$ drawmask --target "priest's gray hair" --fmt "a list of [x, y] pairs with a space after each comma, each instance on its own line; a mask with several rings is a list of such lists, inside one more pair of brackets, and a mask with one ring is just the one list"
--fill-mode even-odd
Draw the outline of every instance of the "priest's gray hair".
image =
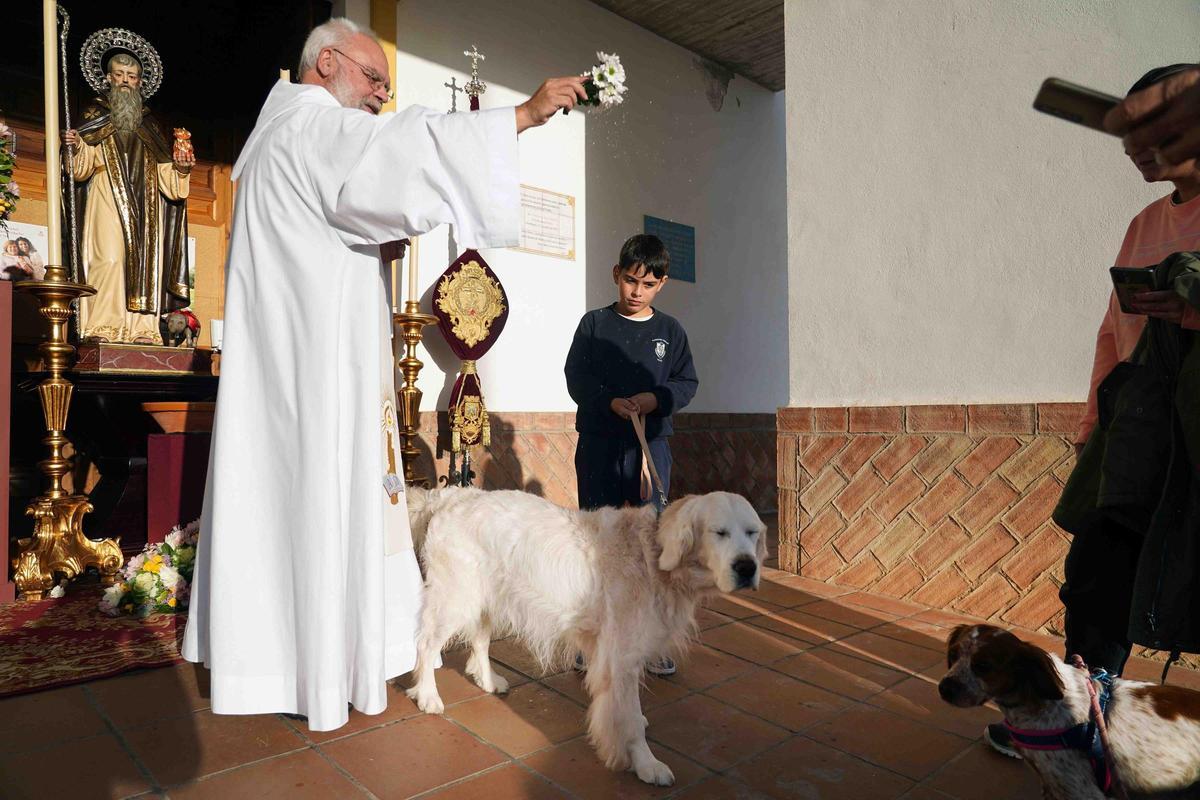
[[303, 47], [298, 67], [298, 78], [302, 77], [305, 72], [313, 68], [322, 50], [342, 46], [355, 35], [364, 34], [377, 38], [372, 30], [363, 27], [344, 17], [335, 17], [313, 29], [308, 36]]

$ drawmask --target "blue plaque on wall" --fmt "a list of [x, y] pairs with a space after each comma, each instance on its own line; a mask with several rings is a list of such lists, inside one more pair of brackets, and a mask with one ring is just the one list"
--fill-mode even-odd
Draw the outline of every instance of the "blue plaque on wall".
[[669, 275], [672, 280], [679, 280], [696, 283], [695, 247], [695, 227], [658, 218], [644, 214], [644, 233], [654, 235], [662, 240], [670, 254], [670, 264]]

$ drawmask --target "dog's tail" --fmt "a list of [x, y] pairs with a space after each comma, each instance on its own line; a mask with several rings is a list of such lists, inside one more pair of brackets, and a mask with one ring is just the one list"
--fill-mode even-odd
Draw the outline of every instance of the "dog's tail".
[[420, 553], [436, 504], [437, 490], [429, 490], [418, 487], [408, 487], [405, 492], [410, 526], [414, 549]]

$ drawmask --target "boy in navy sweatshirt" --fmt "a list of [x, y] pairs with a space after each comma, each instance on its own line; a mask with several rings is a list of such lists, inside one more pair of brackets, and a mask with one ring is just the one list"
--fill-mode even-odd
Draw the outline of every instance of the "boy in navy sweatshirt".
[[[669, 491], [671, 456], [668, 438], [673, 430], [671, 416], [689, 404], [699, 386], [685, 331], [676, 319], [653, 308], [652, 303], [667, 281], [670, 255], [660, 239], [652, 235], [635, 235], [625, 242], [613, 271], [617, 302], [586, 313], [579, 323], [564, 367], [568, 391], [578, 405], [576, 420], [578, 440], [575, 458], [580, 509], [644, 504], [641, 494], [642, 452], [629, 416], [636, 411], [644, 418], [649, 449], [665, 493]], [[655, 674], [673, 674], [675, 665], [665, 656], [660, 663], [647, 666]]]

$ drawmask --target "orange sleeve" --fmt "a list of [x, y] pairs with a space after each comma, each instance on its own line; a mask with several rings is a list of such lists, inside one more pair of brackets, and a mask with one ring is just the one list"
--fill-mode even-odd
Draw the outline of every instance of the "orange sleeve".
[[1093, 367], [1085, 414], [1081, 421], [1079, 431], [1075, 440], [1077, 444], [1084, 444], [1098, 421], [1097, 388], [1119, 361], [1116, 345], [1114, 311], [1115, 291], [1110, 297], [1110, 302], [1100, 326], [1097, 336]]

